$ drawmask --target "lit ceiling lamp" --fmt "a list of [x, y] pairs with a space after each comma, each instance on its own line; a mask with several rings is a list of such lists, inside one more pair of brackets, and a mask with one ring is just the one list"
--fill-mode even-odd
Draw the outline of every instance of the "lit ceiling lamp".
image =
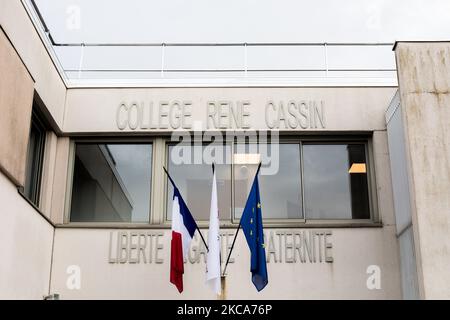
[[234, 154], [234, 162], [235, 164], [246, 165], [255, 164], [255, 165], [260, 163], [261, 159], [261, 155], [259, 154]]
[[366, 173], [366, 164], [364, 163], [353, 163], [350, 168], [349, 171], [350, 174], [359, 173]]

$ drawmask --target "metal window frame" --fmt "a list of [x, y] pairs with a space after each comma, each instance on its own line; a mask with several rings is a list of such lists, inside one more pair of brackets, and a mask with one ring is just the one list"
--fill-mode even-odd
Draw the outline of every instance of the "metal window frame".
[[[78, 228], [136, 229], [171, 229], [171, 223], [167, 218], [168, 179], [162, 171], [162, 165], [167, 166], [169, 159], [169, 146], [178, 143], [173, 141], [166, 135], [150, 135], [146, 136], [126, 137], [78, 137], [71, 140], [70, 149], [64, 220], [63, 224], [57, 227]], [[383, 226], [378, 211], [372, 133], [368, 132], [353, 133], [306, 133], [300, 134], [292, 133], [280, 134], [279, 143], [288, 143], [299, 144], [300, 152], [300, 167], [301, 191], [300, 198], [302, 205], [303, 219], [264, 219], [264, 226], [268, 228], [318, 228], [379, 227]], [[149, 218], [147, 222], [70, 222], [70, 211], [74, 170], [75, 148], [77, 143], [90, 143], [94, 144], [109, 143], [127, 144], [142, 143], [152, 144], [152, 169], [150, 203]], [[370, 219], [307, 219], [305, 213], [303, 155], [303, 143], [341, 144], [358, 143], [365, 145], [367, 168], [367, 177], [369, 201]], [[231, 206], [233, 211], [235, 206], [234, 163], [232, 156], [231, 181]], [[221, 220], [220, 227], [226, 229], [236, 228], [238, 222], [232, 213], [229, 221]], [[222, 144], [231, 146], [231, 154], [234, 155], [235, 141], [224, 140]], [[208, 228], [207, 220], [197, 222], [200, 228]], [[195, 141], [191, 133], [191, 144]]]
[[[313, 225], [343, 224], [356, 225], [371, 223], [377, 224], [381, 223], [378, 212], [376, 191], [376, 185], [375, 178], [372, 139], [372, 137], [356, 136], [337, 136], [333, 137], [319, 138], [313, 137], [304, 139], [302, 145], [306, 144], [312, 145], [316, 144], [329, 145], [346, 145], [354, 143], [360, 144], [364, 144], [365, 148], [365, 155], [367, 170], [367, 179], [369, 207], [369, 211], [370, 217], [367, 219], [308, 219], [305, 212], [306, 225], [310, 224]], [[302, 174], [304, 174], [304, 162], [302, 157], [301, 163], [302, 169]], [[305, 198], [303, 194], [303, 202]]]
[[[372, 135], [366, 134], [352, 134], [341, 133], [337, 135], [326, 134], [306, 135], [295, 135], [291, 133], [279, 136], [279, 143], [292, 144], [298, 144], [300, 149], [300, 176], [301, 182], [300, 186], [301, 190], [300, 196], [300, 200], [302, 204], [302, 219], [264, 219], [264, 226], [271, 228], [280, 228], [309, 227], [313, 228], [318, 227], [378, 227], [382, 225], [378, 211], [375, 178], [372, 139]], [[342, 145], [354, 143], [363, 144], [365, 147], [365, 155], [367, 167], [367, 179], [370, 217], [367, 219], [307, 219], [305, 210], [304, 178], [303, 144], [341, 144]], [[235, 228], [240, 221], [234, 217], [235, 203], [234, 159], [232, 157], [231, 162], [232, 180], [231, 184], [232, 213], [230, 221], [221, 220], [220, 225], [225, 228]], [[177, 142], [166, 142], [166, 160], [165, 165], [168, 165], [169, 153], [169, 146]], [[163, 226], [170, 227], [170, 220], [167, 220], [167, 208], [165, 208]], [[199, 228], [207, 227], [206, 221], [198, 221]], [[168, 189], [166, 185], [164, 202], [167, 206]], [[231, 142], [232, 154], [234, 154], [236, 142]], [[191, 137], [191, 144], [195, 141]], [[224, 144], [230, 142], [224, 140]]]
[[[42, 176], [43, 172], [46, 138], [47, 127], [44, 121], [36, 109], [34, 105], [33, 106], [30, 124], [29, 134], [29, 138], [34, 127], [39, 135], [37, 143], [37, 148], [36, 153], [30, 154], [30, 139], [28, 140], [27, 153], [27, 168], [26, 166], [27, 176], [30, 170], [30, 181], [26, 181], [25, 183], [31, 183], [30, 188], [31, 188], [29, 196], [25, 194], [25, 186], [20, 188], [20, 190], [25, 197], [38, 208], [40, 208], [42, 188]], [[28, 162], [32, 156], [31, 167], [28, 167]]]
[[[280, 137], [278, 144], [294, 144], [298, 145], [300, 158], [299, 159], [299, 165], [300, 177], [299, 175], [300, 183], [300, 188], [299, 199], [302, 206], [301, 217], [297, 218], [264, 218], [263, 220], [265, 225], [270, 225], [274, 224], [283, 225], [288, 225], [292, 224], [303, 225], [305, 222], [304, 208], [303, 199], [303, 174], [301, 162], [302, 156], [302, 143], [300, 137], [290, 136]], [[235, 203], [233, 201], [233, 208], [232, 225], [238, 225], [240, 218], [236, 218], [234, 214], [235, 207]], [[232, 186], [235, 182], [234, 175], [235, 163], [234, 165], [234, 158], [232, 162], [233, 177]], [[233, 143], [233, 155], [235, 150], [236, 144], [237, 143]], [[233, 189], [233, 200], [235, 195]]]
[[[220, 226], [226, 228], [235, 228], [239, 222], [239, 218], [235, 218], [235, 197], [236, 199], [235, 190], [235, 170], [234, 157], [235, 149], [237, 144], [235, 140], [231, 141], [224, 140], [222, 144], [230, 146], [231, 154], [231, 174], [230, 178], [231, 182], [231, 212], [229, 220], [220, 220]], [[298, 226], [303, 226], [305, 223], [303, 201], [303, 196], [300, 192], [299, 197], [302, 204], [302, 214], [303, 218], [285, 219], [276, 218], [264, 219], [264, 224], [269, 226], [277, 226], [290, 227], [294, 224]], [[163, 226], [167, 227], [171, 227], [171, 220], [167, 219], [168, 215], [167, 208], [169, 194], [168, 193], [167, 177], [166, 180], [164, 202], [164, 215]], [[298, 137], [292, 137], [288, 138], [284, 138], [278, 143], [283, 144], [298, 144], [300, 156], [302, 156], [302, 148], [301, 143]], [[166, 160], [165, 165], [168, 169], [169, 153], [169, 147], [175, 145], [177, 142], [166, 140], [166, 152], [165, 150]], [[208, 227], [208, 220], [200, 220], [196, 222], [200, 228]], [[207, 145], [210, 143], [203, 141], [191, 137], [191, 143], [202, 143], [202, 145]], [[301, 185], [300, 183], [301, 192], [303, 192], [303, 184], [301, 164], [299, 162]]]
[[[100, 227], [117, 228], [122, 228], [131, 227], [140, 228], [152, 226], [152, 215], [154, 199], [154, 182], [153, 175], [155, 168], [155, 155], [154, 148], [156, 137], [152, 136], [148, 136], [144, 137], [79, 137], [71, 140], [70, 143], [69, 152], [68, 175], [66, 187], [66, 193], [64, 209], [63, 226], [72, 227], [92, 227], [96, 228]], [[148, 144], [152, 146], [151, 172], [150, 183], [150, 190], [148, 219], [144, 222], [76, 222], [70, 221], [71, 211], [71, 206], [73, 186], [74, 170], [76, 145], [79, 144], [120, 144], [124, 145], [139, 144]]]
[[[168, 180], [165, 176], [164, 198], [163, 196], [164, 205], [163, 220], [163, 225], [167, 227], [171, 227], [171, 220], [168, 219], [168, 199], [169, 195], [168, 188]], [[170, 138], [166, 138], [165, 143], [165, 160], [164, 165], [169, 171], [169, 147], [177, 144], [177, 142], [168, 140]], [[230, 175], [231, 185], [231, 191], [230, 204], [231, 210], [233, 210], [234, 204], [234, 181], [233, 177], [234, 173], [233, 169], [233, 165], [231, 163], [231, 171]], [[208, 145], [215, 142], [214, 141], [210, 142], [200, 140], [196, 137], [191, 135], [191, 143], [200, 143], [203, 145], [201, 146]], [[231, 142], [226, 140], [222, 141], [223, 146], [229, 146], [231, 151], [231, 162], [233, 162], [233, 147]], [[208, 220], [196, 220], [197, 224], [199, 228], [203, 228], [208, 227]], [[227, 221], [232, 221], [233, 214], [231, 212], [230, 215], [229, 220], [218, 220], [221, 227], [231, 224]]]

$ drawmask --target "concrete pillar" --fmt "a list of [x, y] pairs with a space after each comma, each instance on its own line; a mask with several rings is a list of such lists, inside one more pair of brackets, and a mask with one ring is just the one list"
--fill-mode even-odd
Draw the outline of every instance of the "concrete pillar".
[[450, 137], [450, 42], [424, 42], [418, 43], [398, 42], [395, 47], [397, 65], [402, 117], [405, 137], [406, 161], [411, 199], [411, 210], [420, 296], [426, 299], [450, 299]]

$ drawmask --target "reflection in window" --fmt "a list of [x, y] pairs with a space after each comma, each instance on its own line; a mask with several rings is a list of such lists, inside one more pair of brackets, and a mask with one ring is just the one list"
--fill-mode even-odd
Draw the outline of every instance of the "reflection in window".
[[39, 206], [39, 202], [41, 181], [43, 160], [45, 137], [45, 126], [35, 110], [33, 110], [27, 153], [26, 172], [26, 176], [23, 191], [24, 195], [33, 203], [37, 206]]
[[[214, 160], [217, 173], [217, 186], [218, 196], [219, 218], [229, 220], [231, 219], [231, 166], [230, 158], [231, 150], [230, 146], [219, 145], [199, 146], [173, 145], [175, 146], [169, 146], [169, 159], [168, 170], [193, 216], [197, 220], [209, 220], [210, 210], [210, 204], [212, 185], [212, 160]], [[167, 204], [167, 219], [171, 221], [173, 189], [172, 185], [168, 181]], [[184, 162], [179, 161], [179, 156], [183, 157], [184, 152]], [[186, 159], [186, 152], [190, 155]], [[208, 156], [212, 155], [213, 159]]]
[[[260, 160], [263, 166], [271, 162], [271, 165], [278, 169], [274, 175], [264, 175], [260, 173], [258, 177], [259, 181], [260, 193], [262, 208], [262, 212], [264, 219], [297, 219], [302, 218], [301, 191], [300, 156], [300, 149], [299, 144], [281, 144], [272, 149], [270, 145], [246, 145], [244, 150], [243, 145], [236, 146], [236, 151], [234, 157], [235, 169], [234, 167], [235, 189], [235, 218], [239, 219], [243, 211]], [[278, 161], [278, 166], [273, 162]]]
[[152, 148], [150, 144], [80, 144], [76, 145], [70, 220], [74, 222], [149, 222], [151, 185], [151, 170]]
[[304, 176], [305, 214], [307, 219], [370, 219], [368, 187], [365, 148], [365, 144], [305, 144], [303, 148], [304, 170]]

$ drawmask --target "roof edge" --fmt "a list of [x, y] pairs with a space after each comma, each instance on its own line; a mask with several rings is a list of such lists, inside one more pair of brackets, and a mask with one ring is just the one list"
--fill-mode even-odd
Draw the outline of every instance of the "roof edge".
[[448, 40], [397, 40], [395, 41], [393, 46], [392, 51], [395, 51], [398, 44], [401, 43], [447, 43], [445, 42], [450, 43], [450, 39]]

